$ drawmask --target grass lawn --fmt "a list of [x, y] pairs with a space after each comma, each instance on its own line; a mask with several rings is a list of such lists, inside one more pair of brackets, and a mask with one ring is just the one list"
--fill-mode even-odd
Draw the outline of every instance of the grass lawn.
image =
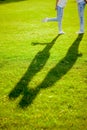
[[40, 0], [6, 0], [2, 1], [0, 0], [0, 130], [87, 130], [87, 6], [85, 9], [85, 35], [79, 35], [74, 32], [79, 31], [79, 22], [77, 6], [76, 1], [72, 0], [68, 1], [66, 8], [64, 10], [63, 29], [67, 33], [63, 35], [58, 35], [57, 24], [56, 22], [42, 23], [41, 20], [46, 17], [55, 17], [56, 13], [55, 8], [55, 1], [45, 0], [44, 1]]

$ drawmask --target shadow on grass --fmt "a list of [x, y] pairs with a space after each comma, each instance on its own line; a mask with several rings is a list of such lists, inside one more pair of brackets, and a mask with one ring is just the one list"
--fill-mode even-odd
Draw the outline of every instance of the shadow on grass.
[[19, 104], [22, 108], [24, 108], [30, 105], [30, 103], [31, 105], [34, 99], [35, 99], [37, 95], [40, 91], [41, 90], [46, 88], [49, 87], [53, 86], [56, 82], [62, 78], [73, 66], [77, 60], [78, 58], [78, 57], [82, 56], [82, 54], [78, 54], [78, 50], [81, 39], [82, 41], [83, 34], [79, 34], [81, 35], [78, 35], [77, 39], [75, 40], [69, 49], [64, 58], [59, 61], [55, 66], [55, 67], [52, 68], [48, 73], [45, 78], [42, 82], [42, 83], [38, 85], [35, 89], [27, 89], [26, 93], [25, 91], [23, 97]]
[[[23, 76], [11, 92], [10, 91], [9, 97], [10, 99], [14, 99], [18, 97], [19, 96], [21, 95], [19, 94], [23, 94], [23, 99], [27, 101], [23, 101], [23, 104], [21, 104], [22, 100], [20, 103], [20, 106], [23, 107], [28, 106], [29, 103], [30, 105], [30, 98], [31, 99], [31, 103], [33, 101], [30, 97], [31, 97], [31, 94], [35, 95], [34, 94], [34, 92], [31, 88], [31, 90], [27, 87], [29, 83], [35, 75], [37, 73], [42, 69], [43, 69], [43, 68], [50, 56], [50, 52], [49, 52], [52, 47], [55, 43], [57, 39], [60, 35], [58, 35], [49, 43], [31, 43], [34, 45], [39, 44], [43, 44], [43, 45], [45, 44], [46, 46], [42, 51], [38, 52], [32, 61], [27, 70]], [[28, 98], [29, 97], [29, 100]]]
[[24, 75], [21, 79], [17, 84], [14, 89], [10, 92], [9, 97], [10, 99], [15, 98], [17, 98], [22, 92], [23, 96], [20, 102], [19, 103], [19, 104], [21, 108], [25, 108], [32, 104], [34, 99], [35, 99], [38, 94], [40, 91], [41, 90], [52, 86], [59, 80], [72, 68], [76, 61], [77, 61], [78, 57], [82, 56], [82, 54], [78, 54], [78, 50], [81, 39], [82, 41], [83, 34], [79, 34], [81, 35], [78, 35], [77, 39], [73, 42], [71, 46], [68, 50], [64, 58], [62, 59], [51, 69], [43, 80], [41, 84], [40, 84], [35, 88], [34, 89], [30, 88], [27, 87], [28, 84], [36, 73], [40, 71], [44, 66], [50, 55], [49, 51], [55, 42], [58, 36], [50, 43], [45, 47], [43, 51], [39, 52], [35, 57], [28, 69]]
[[0, 0], [0, 4], [4, 4], [14, 2], [26, 1], [24, 0]]

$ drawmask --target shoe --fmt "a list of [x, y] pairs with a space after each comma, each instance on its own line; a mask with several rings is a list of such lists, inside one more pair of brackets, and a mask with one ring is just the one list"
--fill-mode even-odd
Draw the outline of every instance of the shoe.
[[83, 34], [85, 32], [83, 31], [79, 31], [75, 33], [79, 34]]
[[47, 22], [48, 20], [48, 18], [46, 18], [41, 21], [43, 22]]
[[65, 34], [65, 32], [61, 31], [59, 31], [59, 34]]

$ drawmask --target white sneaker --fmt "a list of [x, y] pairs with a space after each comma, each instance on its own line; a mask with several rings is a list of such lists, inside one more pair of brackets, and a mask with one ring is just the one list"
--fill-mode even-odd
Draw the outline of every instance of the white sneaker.
[[85, 32], [83, 31], [79, 31], [75, 33], [79, 34], [83, 34]]
[[65, 34], [65, 32], [61, 31], [59, 31], [59, 34]]
[[48, 18], [46, 18], [41, 21], [43, 22], [47, 22], [48, 20]]

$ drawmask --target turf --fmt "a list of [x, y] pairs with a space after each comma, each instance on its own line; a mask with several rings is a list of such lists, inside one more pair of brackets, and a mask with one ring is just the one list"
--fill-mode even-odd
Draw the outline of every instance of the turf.
[[87, 68], [87, 8], [86, 6], [85, 10], [85, 35], [79, 35], [74, 32], [79, 31], [79, 22], [77, 6], [76, 2], [74, 0], [68, 1], [66, 8], [64, 10], [63, 25], [63, 29], [66, 33], [63, 35], [58, 35], [58, 30], [56, 22], [48, 23], [41, 23], [42, 19], [46, 17], [55, 17], [56, 13], [55, 8], [55, 1], [45, 0], [44, 1], [38, 0], [5, 0], [0, 1], [0, 130], [87, 130]]

